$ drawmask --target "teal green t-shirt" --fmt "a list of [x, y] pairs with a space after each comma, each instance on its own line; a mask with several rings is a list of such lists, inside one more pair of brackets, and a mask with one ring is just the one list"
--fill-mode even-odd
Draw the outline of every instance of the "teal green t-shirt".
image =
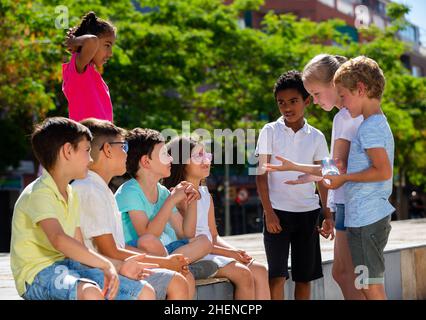
[[[160, 210], [170, 193], [166, 188], [159, 183], [157, 184], [158, 194], [158, 199], [156, 203], [151, 203], [146, 197], [138, 182], [134, 179], [131, 179], [119, 187], [115, 194], [116, 199], [122, 218], [125, 240], [126, 244], [139, 238], [128, 213], [130, 211], [136, 210], [139, 211], [144, 211], [150, 222]], [[177, 240], [176, 233], [168, 221], [159, 239], [165, 245]], [[173, 214], [177, 213], [177, 210], [174, 206], [173, 210]]]

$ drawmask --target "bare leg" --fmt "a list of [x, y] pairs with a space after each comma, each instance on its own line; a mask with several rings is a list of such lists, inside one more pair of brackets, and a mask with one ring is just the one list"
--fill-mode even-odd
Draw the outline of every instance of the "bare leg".
[[285, 277], [277, 277], [275, 278], [269, 278], [269, 283], [271, 295], [271, 299], [274, 300], [284, 300], [284, 289], [285, 281], [286, 281]]
[[356, 276], [354, 272], [354, 268], [347, 239], [346, 232], [337, 230], [336, 235], [334, 246], [334, 259], [332, 271], [332, 275], [334, 279], [338, 284], [341, 289], [343, 295], [346, 300], [365, 300], [365, 296], [361, 290], [356, 289], [355, 284], [355, 280]]
[[80, 300], [103, 300], [105, 299], [100, 288], [95, 285], [91, 283], [84, 282], [80, 282], [78, 285], [77, 290], [77, 299]]
[[147, 253], [152, 255], [163, 256], [167, 256], [167, 252], [164, 246], [158, 238], [153, 235], [149, 234], [148, 234], [141, 236], [138, 241], [138, 248]]
[[184, 276], [179, 273], [176, 273], [174, 277], [172, 279], [167, 289], [167, 300], [187, 300], [189, 297], [189, 292], [188, 283]]
[[195, 281], [194, 277], [191, 272], [189, 272], [184, 276], [188, 284], [188, 298], [189, 300], [193, 300], [195, 295], [196, 287]]
[[229, 279], [233, 284], [235, 288], [234, 295], [234, 300], [252, 300], [255, 298], [255, 294], [254, 281], [251, 272], [247, 267], [240, 263], [236, 262], [232, 262], [224, 267], [219, 269], [215, 277], [225, 277]]
[[310, 282], [296, 282], [295, 285], [295, 300], [308, 300], [310, 299], [310, 295], [311, 287]]
[[156, 300], [156, 296], [154, 288], [148, 283], [146, 283], [140, 293], [138, 297], [138, 300]]
[[173, 253], [178, 254], [178, 253], [182, 254], [189, 259], [189, 263], [196, 261], [210, 253], [212, 249], [212, 244], [206, 236], [203, 235], [190, 239], [190, 243], [183, 246], [174, 251]]
[[255, 289], [255, 299], [258, 300], [270, 300], [271, 298], [271, 293], [269, 288], [268, 277], [268, 272], [265, 266], [255, 261], [249, 267], [249, 268], [252, 273], [254, 279]]
[[385, 288], [383, 284], [370, 284], [367, 289], [362, 289], [363, 292], [368, 300], [387, 300], [387, 294], [386, 296]]

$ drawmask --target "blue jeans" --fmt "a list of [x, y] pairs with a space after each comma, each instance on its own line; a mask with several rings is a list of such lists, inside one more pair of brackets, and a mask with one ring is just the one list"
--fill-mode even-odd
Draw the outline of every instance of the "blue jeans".
[[334, 220], [335, 218], [335, 229], [339, 231], [346, 231], [346, 227], [344, 226], [345, 214], [345, 205], [343, 204], [335, 204], [335, 211], [336, 209], [334, 216], [335, 214]]
[[[26, 284], [26, 291], [22, 297], [26, 300], [77, 300], [77, 288], [79, 282], [91, 283], [103, 289], [104, 278], [104, 274], [102, 270], [85, 266], [71, 259], [66, 259], [57, 262], [39, 272], [34, 279], [31, 285]], [[136, 300], [147, 282], [143, 280], [139, 281], [129, 279], [123, 276], [119, 275], [120, 285], [116, 300]]]
[[166, 250], [167, 250], [168, 254], [171, 254], [179, 248], [189, 243], [189, 240], [187, 239], [181, 239], [172, 242], [165, 246]]
[[[172, 254], [174, 251], [183, 246], [189, 243], [189, 240], [187, 239], [181, 239], [172, 242], [166, 245], [165, 246], [165, 250], [166, 248], [168, 254]], [[129, 241], [126, 244], [133, 247], [138, 247], [138, 239], [133, 239]]]

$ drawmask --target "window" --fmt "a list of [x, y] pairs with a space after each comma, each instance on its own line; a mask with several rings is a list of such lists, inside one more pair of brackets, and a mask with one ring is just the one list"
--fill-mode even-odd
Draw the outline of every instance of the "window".
[[412, 67], [412, 75], [415, 77], [422, 77], [422, 68], [418, 66], [414, 65]]
[[334, 0], [319, 0], [319, 2], [330, 7], [334, 8]]
[[337, 10], [347, 15], [354, 16], [354, 8], [352, 3], [342, 0], [337, 0]]

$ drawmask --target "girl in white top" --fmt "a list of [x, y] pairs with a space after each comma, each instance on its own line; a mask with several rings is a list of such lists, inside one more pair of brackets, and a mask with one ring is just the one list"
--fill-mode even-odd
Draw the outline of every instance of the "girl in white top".
[[[322, 54], [313, 58], [304, 68], [302, 78], [305, 88], [311, 95], [314, 103], [319, 105], [324, 111], [330, 112], [335, 106], [340, 110], [335, 116], [333, 122], [331, 144], [331, 154], [341, 173], [345, 173], [351, 140], [355, 137], [359, 126], [363, 120], [362, 116], [352, 118], [347, 109], [340, 105], [340, 98], [333, 84], [333, 78], [336, 71], [347, 59], [341, 56]], [[329, 190], [327, 208], [323, 209], [335, 212], [336, 232], [334, 247], [334, 260], [332, 272], [333, 277], [339, 285], [345, 299], [365, 299], [361, 291], [355, 288], [355, 273], [348, 245], [344, 223], [344, 195], [343, 186], [335, 190]], [[277, 157], [282, 163], [278, 165], [267, 164], [265, 168], [268, 171], [299, 171], [308, 175], [299, 176], [299, 180], [285, 182], [292, 184], [303, 183], [315, 179], [314, 176], [321, 176], [321, 165], [298, 164], [281, 157]], [[325, 221], [320, 232], [325, 238], [334, 239], [333, 221]]]
[[200, 199], [189, 204], [182, 203], [176, 207], [184, 217], [183, 222], [183, 228], [186, 238], [201, 235], [207, 236], [213, 245], [212, 253], [202, 258], [216, 262], [219, 268], [215, 276], [228, 278], [235, 286], [234, 299], [239, 300], [246, 300], [250, 299], [263, 300], [270, 300], [270, 292], [268, 282], [268, 274], [265, 266], [257, 262], [243, 250], [235, 249], [218, 236], [216, 225], [213, 200], [206, 186], [201, 186], [201, 182], [209, 176], [212, 155], [205, 152], [204, 145], [189, 138], [179, 137], [172, 140], [168, 145], [169, 152], [173, 159], [170, 177], [164, 179], [163, 184], [169, 189], [183, 181], [191, 182], [196, 187], [200, 194]]

